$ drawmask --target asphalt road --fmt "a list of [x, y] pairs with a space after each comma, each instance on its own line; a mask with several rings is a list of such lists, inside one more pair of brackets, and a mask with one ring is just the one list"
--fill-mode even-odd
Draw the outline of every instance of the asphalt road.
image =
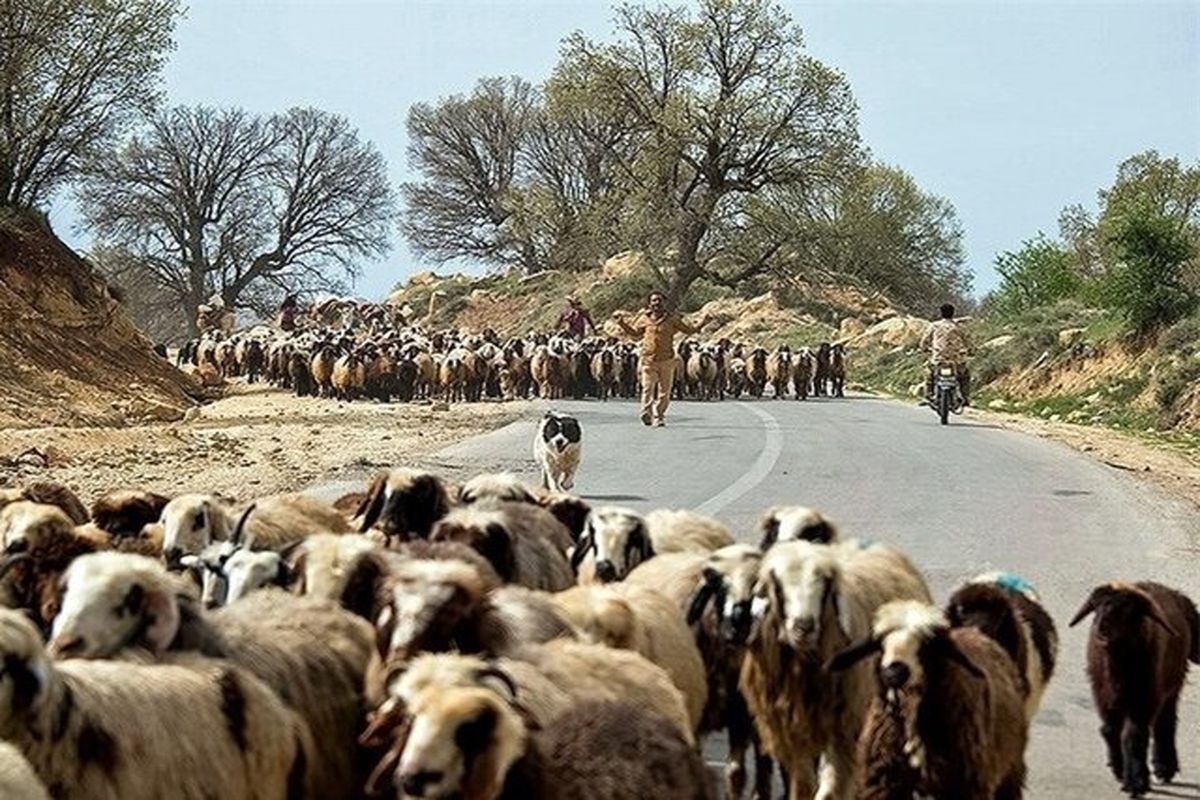
[[[1028, 757], [1030, 798], [1121, 798], [1108, 772], [1084, 671], [1086, 627], [1064, 627], [1094, 584], [1116, 578], [1156, 579], [1200, 597], [1199, 519], [1191, 509], [1128, 474], [1097, 463], [1064, 446], [966, 418], [942, 430], [931, 412], [883, 399], [853, 398], [844, 400], [674, 403], [666, 429], [642, 427], [630, 402], [559, 402], [553, 407], [576, 414], [584, 426], [584, 453], [576, 491], [594, 504], [620, 504], [643, 510], [664, 506], [698, 508], [727, 522], [740, 538], [756, 542], [755, 523], [764, 509], [775, 503], [799, 503], [821, 508], [840, 524], [846, 535], [893, 542], [906, 549], [923, 569], [939, 603], [963, 579], [994, 568], [1019, 572], [1037, 588], [1061, 629], [1060, 665], [1034, 724]], [[535, 420], [525, 420], [442, 451], [430, 463], [456, 474], [505, 469], [536, 479], [530, 450]], [[1200, 689], [1186, 691], [1180, 726], [1182, 774], [1174, 786], [1156, 788], [1155, 796], [1200, 798]]]

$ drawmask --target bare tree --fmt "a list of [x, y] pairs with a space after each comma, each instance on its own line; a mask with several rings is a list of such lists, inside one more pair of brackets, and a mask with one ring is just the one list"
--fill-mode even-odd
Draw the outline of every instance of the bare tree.
[[181, 8], [177, 0], [0, 0], [0, 204], [29, 208], [45, 202], [63, 184], [73, 178], [83, 159], [109, 146], [135, 117], [151, 110], [160, 97], [159, 75], [172, 45], [172, 33]]
[[345, 118], [313, 109], [298, 109], [263, 119], [240, 110], [179, 107], [156, 116], [145, 131], [132, 138], [121, 150], [92, 159], [78, 195], [85, 219], [106, 243], [123, 246], [194, 321], [196, 308], [215, 292], [228, 307], [249, 306], [265, 313], [276, 294], [301, 287], [340, 290], [344, 279], [359, 274], [359, 260], [382, 256], [387, 250], [394, 205], [383, 158], [372, 144], [361, 140]]

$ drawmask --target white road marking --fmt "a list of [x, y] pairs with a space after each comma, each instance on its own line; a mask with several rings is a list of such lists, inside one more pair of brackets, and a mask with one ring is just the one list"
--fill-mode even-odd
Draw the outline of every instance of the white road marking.
[[757, 459], [741, 477], [696, 508], [699, 513], [714, 516], [753, 489], [767, 477], [774, 468], [782, 451], [783, 438], [779, 424], [775, 417], [757, 405], [740, 402], [737, 405], [750, 411], [762, 421], [765, 433], [765, 443]]

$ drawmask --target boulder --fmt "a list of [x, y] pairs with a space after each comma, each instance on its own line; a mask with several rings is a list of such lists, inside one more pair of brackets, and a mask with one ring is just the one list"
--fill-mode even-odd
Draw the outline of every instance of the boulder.
[[858, 346], [876, 344], [892, 348], [912, 348], [918, 345], [929, 324], [925, 319], [905, 316], [898, 316], [883, 320], [848, 342], [849, 346]]
[[622, 277], [630, 275], [636, 272], [644, 265], [644, 254], [640, 251], [627, 251], [613, 256], [604, 262], [602, 270], [605, 277]]
[[851, 338], [862, 334], [867, 330], [867, 326], [861, 321], [855, 318], [849, 317], [842, 320], [839, 326], [839, 331], [842, 338]]
[[1059, 344], [1063, 347], [1071, 347], [1081, 342], [1086, 332], [1085, 328], [1071, 328], [1063, 330], [1058, 333], [1058, 338]]
[[1016, 336], [1011, 334], [998, 336], [983, 343], [982, 348], [985, 349], [997, 349], [1006, 346], [1016, 339]]

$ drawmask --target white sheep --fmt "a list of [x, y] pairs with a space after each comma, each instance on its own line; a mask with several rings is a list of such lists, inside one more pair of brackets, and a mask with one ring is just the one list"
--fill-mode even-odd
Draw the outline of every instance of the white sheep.
[[[856, 540], [828, 545], [804, 541], [775, 544], [762, 558], [757, 593], [766, 598], [764, 614], [743, 664], [740, 685], [754, 716], [762, 742], [788, 773], [790, 798], [846, 799], [851, 796], [858, 767], [857, 740], [873, 691], [873, 663], [867, 660], [842, 673], [828, 673], [824, 664], [847, 645], [871, 636], [873, 613], [888, 601], [900, 599], [930, 600], [928, 589], [918, 570], [902, 552], [882, 544], [863, 548]], [[823, 759], [818, 792], [816, 764]]]
[[760, 547], [764, 552], [778, 542], [805, 540], [828, 544], [839, 539], [839, 532], [835, 524], [819, 511], [803, 506], [774, 506], [766, 511], [759, 525], [761, 538]]
[[[297, 757], [305, 732], [302, 724], [265, 685], [248, 673], [220, 661], [197, 659], [183, 667], [88, 661], [51, 662], [34, 625], [19, 612], [0, 609], [0, 658], [6, 666], [0, 677], [0, 737], [21, 751], [45, 786], [53, 787], [56, 797], [95, 800], [160, 800], [164, 797], [276, 800], [303, 786], [303, 761]], [[188, 731], [186, 747], [168, 745], [179, 741], [179, 731]]]
[[734, 543], [732, 536], [720, 522], [692, 511], [659, 509], [643, 516], [630, 509], [610, 506], [593, 509], [585, 524], [583, 533], [572, 555], [571, 564], [578, 574], [580, 583], [600, 582], [605, 583], [623, 580], [637, 565], [659, 554], [684, 552], [707, 553]]
[[246, 537], [259, 549], [274, 549], [316, 533], [350, 533], [349, 522], [331, 506], [302, 494], [282, 494], [257, 499], [250, 506], [238, 507], [215, 495], [191, 494], [174, 498], [163, 508], [161, 520], [164, 527], [163, 549], [169, 560], [175, 560], [185, 555], [197, 555], [213, 541], [223, 541], [231, 538], [240, 517], [252, 506], [254, 511], [245, 522]]
[[50, 800], [50, 796], [30, 764], [18, 750], [10, 744], [0, 742], [0, 796], [8, 800]]
[[367, 623], [328, 600], [299, 597], [277, 590], [258, 591], [209, 615], [204, 613], [184, 582], [167, 572], [161, 563], [142, 557], [117, 553], [98, 553], [76, 559], [67, 571], [61, 612], [54, 622], [50, 651], [62, 657], [112, 658], [130, 647], [146, 648], [155, 659], [171, 653], [192, 652], [233, 662], [262, 679], [295, 709], [322, 746], [308, 765], [320, 795], [333, 797], [356, 780], [355, 736], [364, 702], [364, 677], [374, 649], [374, 634]]

